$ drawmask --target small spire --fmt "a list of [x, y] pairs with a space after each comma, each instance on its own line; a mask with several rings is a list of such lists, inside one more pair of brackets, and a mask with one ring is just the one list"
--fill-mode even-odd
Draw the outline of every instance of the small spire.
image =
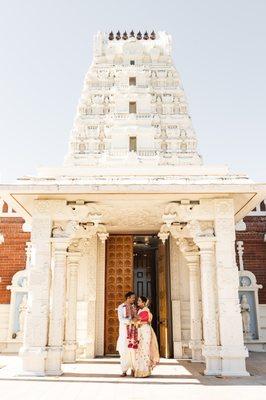
[[150, 39], [153, 40], [155, 40], [156, 39], [156, 35], [154, 31], [155, 30], [153, 30], [150, 35]]
[[133, 30], [130, 32], [130, 37], [135, 37], [135, 34]]
[[142, 39], [142, 35], [140, 31], [139, 31], [136, 36], [137, 39], [140, 40]]
[[113, 40], [114, 39], [114, 35], [112, 30], [109, 34], [109, 40]]
[[128, 38], [128, 35], [126, 31], [123, 33], [122, 39], [125, 40], [129, 39]]
[[149, 38], [148, 32], [146, 31], [143, 36], [144, 41], [145, 40], [148, 40]]
[[121, 34], [119, 30], [116, 34], [116, 40], [120, 40], [121, 38]]

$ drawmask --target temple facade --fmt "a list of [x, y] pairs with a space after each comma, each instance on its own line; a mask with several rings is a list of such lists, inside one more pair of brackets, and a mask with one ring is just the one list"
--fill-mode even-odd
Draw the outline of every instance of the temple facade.
[[235, 254], [235, 223], [243, 224], [243, 218], [266, 197], [266, 186], [255, 184], [245, 175], [232, 173], [223, 165], [204, 165], [197, 149], [197, 140], [188, 111], [188, 106], [179, 75], [173, 64], [170, 35], [163, 32], [110, 34], [98, 33], [94, 39], [93, 61], [85, 78], [82, 92], [69, 142], [69, 149], [62, 166], [41, 168], [36, 176], [21, 178], [13, 185], [0, 185], [1, 199], [23, 218], [31, 236], [27, 246], [26, 268], [15, 275], [9, 288], [11, 292], [11, 311], [16, 312], [16, 328], [11, 317], [9, 327], [10, 339], [22, 343], [20, 350], [24, 373], [35, 375], [61, 375], [61, 362], [74, 362], [79, 359], [116, 354], [116, 342], [118, 331], [116, 308], [123, 301], [125, 292], [133, 289], [137, 295], [148, 295], [154, 316], [153, 325], [158, 336], [161, 357], [188, 358], [195, 362], [206, 362], [205, 375], [240, 376], [247, 375], [245, 360], [249, 354], [243, 340], [251, 338], [256, 315], [251, 318], [251, 308], [257, 311], [259, 286], [253, 276], [238, 271]]

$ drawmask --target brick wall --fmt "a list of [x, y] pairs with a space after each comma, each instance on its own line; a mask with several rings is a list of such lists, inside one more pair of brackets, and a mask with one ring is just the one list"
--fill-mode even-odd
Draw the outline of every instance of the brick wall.
[[[236, 232], [236, 240], [243, 241], [244, 250], [243, 257], [244, 269], [249, 270], [255, 274], [258, 284], [263, 284], [263, 289], [259, 289], [259, 302], [262, 304], [266, 304], [266, 242], [264, 242], [264, 236], [266, 232], [266, 216], [248, 216], [243, 219], [246, 225], [246, 230], [244, 231]], [[238, 263], [238, 256], [237, 261]]]
[[18, 271], [25, 268], [26, 259], [26, 255], [25, 251], [26, 243], [30, 238], [30, 234], [23, 232], [22, 227], [24, 220], [19, 217], [0, 217], [0, 231], [4, 236], [4, 243], [0, 244], [0, 275], [1, 279], [0, 286], [0, 303], [10, 303], [10, 291], [6, 289], [6, 286], [11, 284], [11, 280], [13, 275]]

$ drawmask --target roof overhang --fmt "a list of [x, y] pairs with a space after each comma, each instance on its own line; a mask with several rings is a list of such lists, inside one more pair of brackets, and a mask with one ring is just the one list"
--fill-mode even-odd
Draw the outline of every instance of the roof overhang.
[[120, 210], [126, 213], [134, 212], [138, 214], [145, 210], [150, 210], [157, 207], [163, 210], [165, 206], [171, 202], [183, 200], [194, 200], [217, 198], [231, 198], [234, 200], [235, 212], [235, 222], [239, 221], [266, 197], [266, 184], [241, 183], [237, 184], [222, 183], [197, 183], [193, 182], [181, 183], [135, 183], [124, 183], [120, 180], [119, 182], [112, 183], [101, 183], [101, 182], [90, 184], [82, 182], [64, 183], [47, 183], [47, 181], [42, 183], [27, 183], [0, 185], [0, 195], [5, 201], [11, 205], [13, 209], [27, 221], [31, 221], [34, 204], [34, 200], [39, 199], [63, 199], [67, 201], [71, 201], [82, 200], [111, 208]]

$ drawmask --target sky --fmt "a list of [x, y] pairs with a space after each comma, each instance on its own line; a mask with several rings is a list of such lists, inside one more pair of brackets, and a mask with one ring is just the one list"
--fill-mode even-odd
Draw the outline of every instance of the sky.
[[39, 166], [60, 166], [67, 151], [68, 141], [86, 72], [92, 60], [92, 37], [98, 31], [165, 30], [173, 37], [173, 58], [180, 75], [188, 101], [190, 113], [198, 140], [199, 151], [205, 164], [228, 164], [232, 172], [245, 173], [257, 182], [266, 182], [266, 43], [266, 0], [261, 0], [121, 0], [1, 0], [0, 27], [0, 181], [10, 183], [18, 177], [35, 174]]

